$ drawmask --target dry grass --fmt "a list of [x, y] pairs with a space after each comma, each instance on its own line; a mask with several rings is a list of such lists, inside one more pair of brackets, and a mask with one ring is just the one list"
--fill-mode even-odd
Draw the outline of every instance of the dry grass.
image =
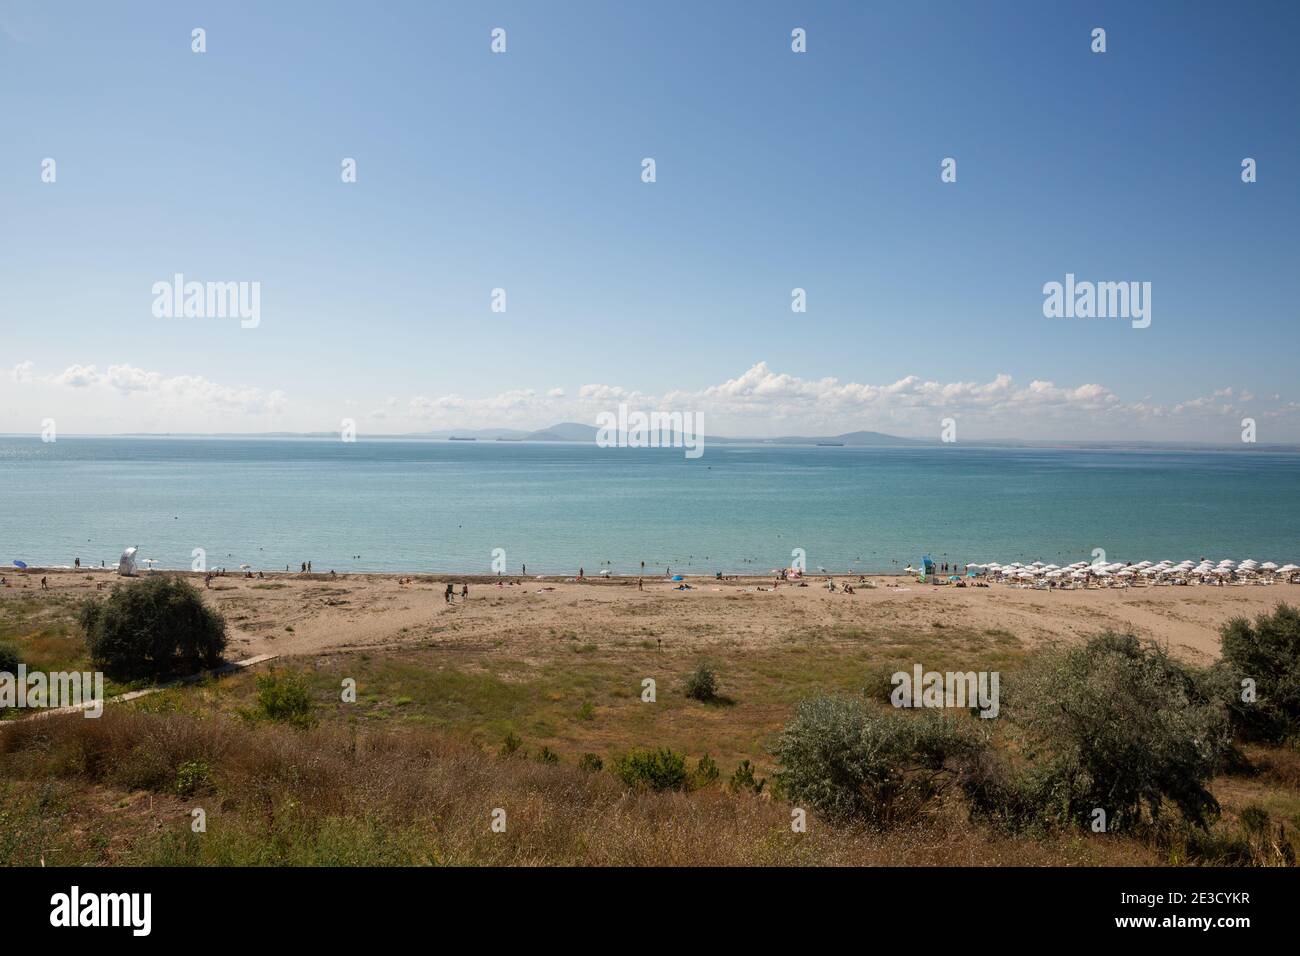
[[[0, 810], [11, 834], [0, 863], [45, 863], [285, 865], [309, 864], [614, 865], [1116, 865], [1160, 862], [1158, 853], [1136, 841], [1071, 833], [1042, 838], [994, 836], [971, 825], [957, 806], [944, 807], [917, 826], [883, 833], [831, 826], [810, 816], [807, 834], [791, 833], [789, 805], [714, 787], [688, 794], [627, 791], [607, 772], [587, 773], [569, 764], [547, 765], [524, 758], [500, 758], [417, 727], [364, 735], [334, 725], [310, 731], [177, 714], [148, 714], [112, 709], [99, 719], [57, 718], [10, 726], [0, 736], [0, 773], [8, 780], [44, 781], [45, 789], [12, 785], [0, 789]], [[181, 767], [203, 766], [207, 782], [183, 800], [176, 790]], [[207, 812], [207, 833], [192, 833], [189, 812], [196, 806]], [[507, 831], [494, 834], [490, 825], [494, 808], [506, 810]], [[54, 829], [40, 822], [53, 817], [65, 820]]]

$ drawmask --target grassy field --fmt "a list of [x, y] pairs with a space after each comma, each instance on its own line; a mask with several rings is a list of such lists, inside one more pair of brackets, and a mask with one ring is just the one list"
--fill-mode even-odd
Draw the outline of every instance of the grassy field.
[[[70, 717], [11, 724], [0, 732], [0, 865], [375, 864], [661, 864], [1104, 865], [1267, 861], [1267, 837], [1247, 832], [1240, 811], [1262, 807], [1289, 841], [1300, 828], [1300, 753], [1286, 748], [1248, 747], [1249, 768], [1213, 781], [1224, 814], [1205, 836], [1142, 837], [1067, 830], [1010, 835], [972, 824], [958, 798], [944, 799], [922, 818], [882, 832], [809, 818], [807, 833], [791, 832], [791, 805], [778, 793], [731, 792], [725, 782], [744, 759], [769, 780], [775, 768], [771, 747], [798, 700], [820, 691], [859, 695], [871, 677], [911, 661], [1014, 673], [1032, 652], [1007, 631], [968, 629], [936, 620], [920, 631], [842, 627], [797, 629], [773, 647], [714, 640], [705, 651], [661, 648], [654, 636], [603, 642], [580, 626], [554, 629], [525, 656], [514, 646], [472, 648], [426, 644], [388, 650], [337, 651], [273, 662], [275, 674], [301, 676], [312, 700], [313, 726], [304, 730], [258, 719], [258, 679], [268, 667], [111, 706], [100, 720]], [[17, 645], [31, 666], [62, 670], [87, 666], [70, 601], [25, 595], [4, 605], [0, 637]], [[634, 747], [669, 747], [695, 763], [706, 754], [720, 766], [720, 779], [688, 792], [658, 793], [629, 789], [609, 770], [617, 758]], [[703, 704], [684, 695], [685, 678], [703, 661], [718, 672], [720, 699]], [[593, 772], [578, 766], [582, 754], [597, 754], [605, 769]], [[656, 681], [657, 701], [642, 701], [642, 680]], [[505, 810], [505, 832], [491, 829], [495, 810]], [[341, 698], [346, 681], [355, 681], [356, 703]], [[203, 811], [206, 832], [194, 833], [194, 810]], [[523, 743], [512, 755], [500, 755], [512, 735]]]
[[[935, 667], [974, 661], [983, 669], [1010, 671], [1025, 655], [1015, 638], [1003, 632], [977, 633], [947, 629], [923, 636], [876, 634], [843, 628], [830, 632], [804, 631], [777, 648], [755, 649], [722, 643], [712, 646], [707, 654], [660, 650], [652, 640], [600, 645], [584, 642], [574, 633], [558, 633], [531, 658], [454, 648], [438, 648], [326, 654], [306, 662], [295, 659], [270, 665], [272, 669], [304, 674], [311, 688], [318, 718], [327, 723], [358, 723], [361, 727], [410, 726], [436, 729], [453, 738], [495, 751], [510, 733], [519, 736], [530, 751], [546, 746], [567, 760], [592, 752], [607, 760], [635, 746], [666, 746], [696, 758], [708, 754], [726, 770], [745, 758], [764, 770], [770, 770], [769, 748], [797, 701], [818, 692], [860, 693], [864, 676], [898, 661], [924, 660]], [[235, 714], [253, 705], [257, 674], [244, 673], [198, 690], [177, 689], [137, 705], [152, 710]], [[684, 694], [686, 676], [701, 662], [711, 665], [720, 676], [719, 700], [704, 704]], [[356, 703], [343, 703], [341, 691], [347, 678], [355, 681]], [[655, 680], [656, 702], [642, 701], [643, 680]]]
[[[76, 612], [81, 600], [71, 595], [36, 592], [0, 602], [0, 642], [8, 643], [18, 648], [29, 671], [54, 672], [85, 672], [92, 671], [84, 640], [76, 624]], [[136, 688], [141, 685], [116, 682], [105, 677], [104, 694], [111, 697]], [[0, 721], [15, 719], [25, 715], [15, 708], [0, 708]]]

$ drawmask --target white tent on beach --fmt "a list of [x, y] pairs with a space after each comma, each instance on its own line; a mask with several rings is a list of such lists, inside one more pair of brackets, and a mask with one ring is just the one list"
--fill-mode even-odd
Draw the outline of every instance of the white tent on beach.
[[120, 558], [117, 573], [121, 576], [134, 576], [136, 573], [136, 556], [138, 551], [138, 547], [130, 547], [123, 552]]

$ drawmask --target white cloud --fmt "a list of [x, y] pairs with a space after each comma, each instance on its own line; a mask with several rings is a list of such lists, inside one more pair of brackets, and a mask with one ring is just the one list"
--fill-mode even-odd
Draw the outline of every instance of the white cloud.
[[218, 384], [201, 376], [187, 375], [169, 376], [123, 364], [113, 365], [101, 373], [95, 365], [73, 364], [54, 376], [40, 377], [33, 373], [34, 363], [24, 362], [14, 369], [15, 380], [24, 384], [40, 383], [64, 388], [113, 390], [122, 395], [141, 393], [149, 395], [152, 402], [182, 406], [214, 407], [222, 410], [253, 414], [274, 413], [284, 410], [286, 395], [280, 390], [267, 391], [257, 387], [234, 387]]
[[[559, 387], [542, 390], [512, 389], [483, 397], [417, 395], [404, 402], [389, 395], [367, 417], [388, 433], [439, 428], [512, 427], [526, 429], [547, 427], [563, 420], [594, 423], [597, 412], [615, 409], [621, 402], [642, 410], [680, 410], [705, 414], [709, 433], [761, 437], [789, 434], [834, 434], [862, 429], [925, 437], [937, 436], [943, 418], [957, 418], [963, 438], [1066, 439], [1076, 438], [1229, 440], [1230, 426], [1245, 414], [1274, 422], [1275, 441], [1300, 440], [1300, 409], [1295, 402], [1260, 401], [1248, 391], [1231, 387], [1212, 389], [1208, 394], [1162, 404], [1147, 397], [1127, 402], [1103, 383], [1062, 384], [1036, 379], [1021, 384], [1005, 371], [988, 380], [943, 382], [910, 375], [885, 383], [844, 382], [833, 377], [805, 378], [772, 369], [761, 360], [731, 379], [696, 389], [679, 389], [653, 394], [611, 383], [587, 383], [571, 393]], [[260, 426], [246, 417], [284, 411], [287, 399], [282, 391], [221, 385], [200, 376], [163, 374], [120, 363], [101, 371], [94, 365], [73, 364], [55, 375], [39, 376], [30, 360], [13, 367], [13, 380], [22, 386], [104, 391], [107, 395], [147, 397], [148, 403], [117, 407], [103, 405], [103, 415], [121, 419], [120, 430], [138, 430], [138, 409], [165, 407], [187, 416], [200, 411], [221, 415], [229, 428], [255, 430]], [[316, 411], [308, 407], [305, 430], [318, 428]], [[339, 397], [345, 408], [358, 403]]]
[[63, 372], [51, 379], [52, 383], [57, 385], [80, 388], [96, 384], [99, 378], [94, 366], [83, 366], [78, 364], [69, 367]]

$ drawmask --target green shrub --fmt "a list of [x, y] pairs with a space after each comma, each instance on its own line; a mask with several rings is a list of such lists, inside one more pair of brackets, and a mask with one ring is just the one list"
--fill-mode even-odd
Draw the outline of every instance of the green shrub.
[[716, 672], [706, 664], [701, 663], [687, 679], [685, 686], [685, 694], [689, 698], [708, 703], [714, 701], [717, 697], [717, 679]]
[[504, 757], [512, 756], [519, 752], [522, 746], [522, 741], [520, 737], [511, 730], [506, 736], [499, 751], [499, 756]]
[[116, 589], [102, 603], [89, 598], [80, 608], [79, 619], [93, 665], [115, 680], [128, 681], [182, 676], [219, 665], [227, 643], [225, 620], [218, 612], [205, 605], [200, 592], [181, 577], [158, 576]]
[[595, 709], [594, 704], [588, 700], [581, 704], [578, 715], [580, 720], [591, 721], [595, 719]]
[[18, 667], [22, 660], [19, 651], [13, 644], [0, 640], [0, 672], [9, 673], [16, 676]]
[[911, 674], [913, 665], [899, 662], [881, 664], [871, 669], [864, 682], [863, 692], [866, 700], [888, 704], [892, 704], [892, 696], [896, 686], [892, 679], [894, 674], [900, 672]]
[[753, 767], [749, 759], [744, 759], [737, 767], [730, 779], [728, 786], [734, 792], [750, 791], [756, 794], [761, 793], [767, 781], [763, 779], [756, 780]]
[[560, 759], [558, 755], [547, 746], [543, 746], [537, 755], [537, 759], [541, 762], [547, 764], [558, 764]]
[[837, 822], [860, 819], [880, 826], [911, 817], [946, 787], [960, 770], [960, 761], [976, 754], [981, 746], [973, 732], [959, 729], [955, 719], [930, 712], [904, 714], [871, 706], [861, 699], [823, 696], [800, 702], [793, 721], [781, 733], [774, 753], [782, 767], [776, 776], [783, 794]]
[[636, 749], [618, 758], [615, 763], [615, 772], [628, 787], [651, 789], [661, 791], [686, 789], [688, 778], [685, 758], [667, 748]]
[[[1300, 733], [1300, 610], [1282, 603], [1270, 614], [1259, 614], [1253, 623], [1243, 617], [1234, 618], [1221, 628], [1223, 665], [1230, 685], [1226, 695], [1234, 726], [1243, 738], [1267, 742], [1279, 742]], [[1255, 701], [1243, 701], [1242, 679], [1253, 680], [1255, 687]]]
[[257, 677], [257, 716], [263, 719], [304, 727], [314, 724], [314, 707], [306, 681], [300, 674], [280, 674], [273, 671]]
[[204, 760], [190, 760], [182, 763], [177, 769], [175, 788], [178, 795], [186, 797], [191, 796], [208, 784], [212, 770]]
[[1231, 736], [1225, 708], [1215, 697], [1204, 674], [1185, 668], [1158, 646], [1127, 635], [1101, 634], [1076, 647], [1044, 650], [1010, 686], [1002, 707], [1021, 758], [1020, 766], [985, 766], [968, 787], [977, 809], [1012, 822], [1072, 822], [1087, 826], [1098, 807], [1106, 812], [1108, 831], [1158, 820], [1167, 801], [1190, 823], [1201, 828], [1218, 815], [1218, 804], [1205, 785], [1231, 753]]
[[592, 753], [583, 753], [579, 759], [578, 764], [579, 769], [592, 773], [601, 771], [603, 768], [603, 760], [599, 755]]
[[706, 753], [700, 757], [692, 775], [692, 784], [694, 788], [702, 788], [716, 782], [720, 775], [720, 771], [715, 761]]

